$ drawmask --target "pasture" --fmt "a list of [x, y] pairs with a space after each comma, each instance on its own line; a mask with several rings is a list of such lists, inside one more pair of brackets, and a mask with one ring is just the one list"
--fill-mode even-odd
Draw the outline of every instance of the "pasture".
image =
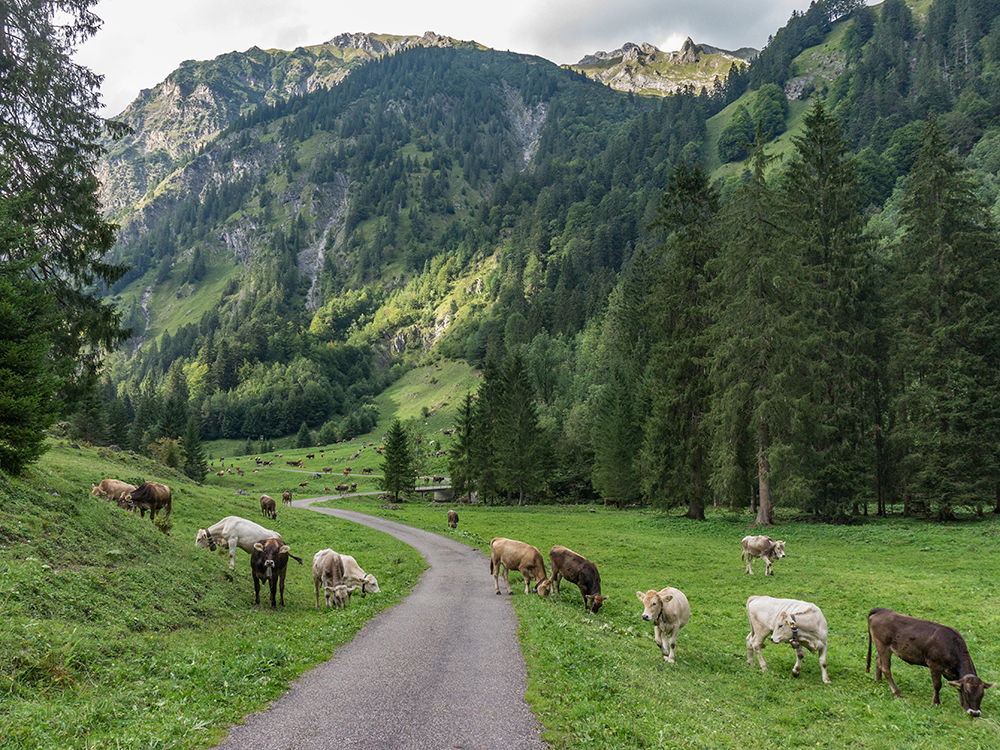
[[[332, 503], [447, 534], [486, 550], [493, 535], [514, 538], [536, 545], [547, 559], [552, 544], [564, 544], [594, 561], [600, 569], [603, 593], [612, 595], [597, 615], [585, 614], [577, 586], [563, 583], [560, 597], [524, 596], [519, 573], [510, 574], [529, 678], [528, 700], [546, 729], [545, 738], [556, 748], [732, 748], [736, 747], [990, 748], [1000, 747], [1000, 686], [985, 693], [982, 719], [972, 720], [962, 711], [955, 688], [943, 687], [941, 708], [932, 708], [930, 670], [893, 659], [893, 674], [904, 696], [895, 700], [886, 684], [865, 673], [867, 647], [866, 614], [879, 605], [955, 627], [964, 636], [981, 678], [1000, 682], [1000, 525], [996, 520], [943, 526], [899, 518], [846, 528], [791, 521], [775, 527], [771, 536], [786, 540], [788, 557], [775, 562], [775, 576], [764, 578], [762, 561], [754, 560], [752, 577], [744, 573], [739, 540], [749, 532], [749, 517], [716, 511], [703, 524], [655, 512], [606, 510], [600, 507], [495, 508], [407, 503], [398, 510], [381, 510], [374, 501]], [[816, 656], [806, 651], [802, 675], [793, 679], [794, 650], [788, 644], [769, 644], [764, 651], [768, 672], [746, 663], [746, 598], [756, 593], [816, 602], [829, 621], [829, 685], [823, 685]], [[676, 665], [665, 664], [652, 638], [652, 624], [643, 622], [635, 592], [670, 585], [681, 589], [691, 602], [691, 621], [679, 632]], [[461, 518], [454, 532], [446, 526], [446, 508], [455, 506]], [[484, 559], [483, 586], [494, 585]]]
[[[372, 496], [336, 498], [330, 504], [427, 528], [486, 551], [491, 536], [505, 536], [537, 545], [547, 559], [552, 544], [564, 544], [594, 561], [600, 568], [604, 593], [612, 596], [597, 615], [587, 615], [575, 585], [564, 583], [560, 597], [524, 596], [519, 574], [510, 574], [528, 673], [528, 701], [546, 729], [545, 738], [554, 748], [727, 748], [740, 747], [991, 748], [1000, 746], [1000, 687], [986, 692], [981, 720], [971, 720], [960, 710], [955, 689], [945, 686], [940, 709], [931, 708], [930, 671], [892, 660], [902, 700], [865, 673], [866, 613], [875, 605], [954, 626], [963, 634], [982, 678], [1000, 679], [998, 598], [1000, 525], [995, 519], [945, 526], [896, 518], [853, 527], [820, 526], [781, 516], [771, 535], [786, 540], [788, 557], [775, 562], [776, 575], [765, 579], [759, 559], [751, 576], [744, 575], [739, 540], [751, 530], [749, 516], [714, 510], [706, 523], [696, 523], [658, 512], [585, 506], [480, 507], [409, 502], [393, 509]], [[210, 475], [202, 488], [146, 460], [58, 442], [23, 481], [0, 476], [0, 748], [192, 748], [212, 746], [231, 724], [279, 696], [297, 675], [327, 658], [377, 612], [408, 594], [424, 567], [411, 548], [365, 527], [280, 505], [281, 490], [294, 486], [296, 498], [324, 494], [323, 487], [344, 481], [341, 471], [359, 444], [334, 445], [299, 472], [281, 463], [314, 451], [291, 451], [257, 474], [246, 457], [234, 459], [244, 474]], [[790, 645], [767, 646], [768, 673], [746, 663], [746, 598], [753, 593], [805, 599], [820, 605], [829, 623], [829, 685], [822, 685], [815, 655], [807, 652], [801, 678], [790, 676], [794, 655]], [[305, 565], [289, 564], [285, 610], [254, 609], [248, 555], [238, 550], [235, 576], [228, 573], [228, 558], [193, 546], [195, 531], [233, 513], [278, 530]], [[338, 611], [315, 608], [310, 566], [313, 553], [325, 547], [352, 552], [383, 590]], [[174, 489], [173, 526], [168, 537], [150, 523], [90, 496], [90, 484], [105, 476], [163, 481]], [[691, 603], [692, 619], [679, 635], [676, 665], [664, 663], [634, 592], [668, 585], [684, 590]], [[277, 522], [261, 518], [258, 499], [263, 491], [279, 501]], [[376, 476], [352, 476], [360, 492], [376, 490]], [[483, 557], [480, 582], [492, 590], [488, 559]], [[456, 531], [445, 523], [449, 506], [461, 514]], [[351, 467], [380, 466], [379, 458], [366, 456]], [[326, 466], [336, 470], [316, 481], [309, 471]]]

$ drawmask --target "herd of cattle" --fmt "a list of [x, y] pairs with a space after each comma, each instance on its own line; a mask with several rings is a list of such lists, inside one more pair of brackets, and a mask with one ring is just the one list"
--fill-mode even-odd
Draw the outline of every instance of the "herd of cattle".
[[[995, 685], [979, 679], [963, 637], [953, 628], [908, 616], [883, 608], [873, 608], [868, 615], [868, 653], [866, 671], [870, 671], [872, 644], [876, 647], [875, 682], [880, 681], [883, 673], [895, 696], [902, 696], [891, 675], [890, 662], [893, 653], [908, 663], [930, 668], [933, 687], [933, 705], [940, 705], [941, 677], [958, 690], [961, 705], [970, 716], [978, 718], [984, 691]], [[496, 593], [500, 594], [499, 577], [504, 577], [508, 594], [513, 593], [507, 575], [512, 569], [521, 573], [527, 595], [533, 588], [542, 598], [559, 591], [560, 578], [578, 585], [586, 610], [595, 614], [609, 597], [601, 593], [600, 576], [595, 563], [561, 545], [553, 546], [550, 552], [551, 577], [547, 575], [543, 557], [537, 548], [520, 541], [495, 536], [490, 543], [490, 572], [494, 579]], [[761, 652], [769, 638], [774, 644], [789, 643], [795, 650], [797, 658], [791, 674], [800, 675], [805, 648], [818, 656], [823, 683], [831, 683], [827, 670], [828, 625], [822, 611], [813, 602], [751, 595], [745, 604], [751, 632], [746, 637], [747, 663], [753, 665], [755, 656], [762, 670], [768, 669]], [[686, 596], [678, 589], [669, 586], [659, 590], [637, 591], [636, 595], [643, 607], [642, 620], [653, 623], [654, 640], [667, 663], [674, 663], [678, 634], [690, 618], [691, 610]], [[764, 536], [747, 536], [742, 539], [742, 558], [746, 563], [746, 574], [752, 574], [751, 560], [757, 558], [765, 561], [765, 575], [774, 575], [772, 562], [786, 556], [784, 542]]]

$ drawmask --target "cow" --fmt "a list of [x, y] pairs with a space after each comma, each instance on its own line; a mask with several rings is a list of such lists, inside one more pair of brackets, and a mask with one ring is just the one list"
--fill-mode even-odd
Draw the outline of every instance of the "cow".
[[363, 474], [372, 474], [373, 470], [371, 467], [365, 467], [361, 470]]
[[745, 536], [741, 541], [743, 551], [741, 557], [746, 563], [746, 574], [752, 574], [751, 559], [760, 558], [764, 560], [766, 565], [765, 575], [774, 575], [772, 565], [774, 560], [786, 557], [784, 541], [776, 541], [764, 535], [760, 536]]
[[115, 479], [109, 478], [105, 478], [97, 485], [92, 485], [92, 495], [97, 496], [116, 503], [120, 507], [128, 507], [124, 502], [124, 496], [137, 489], [137, 486]]
[[340, 554], [344, 567], [344, 576], [343, 583], [347, 588], [348, 596], [355, 591], [359, 591], [363, 598], [369, 593], [379, 593], [380, 589], [376, 578], [373, 574], [368, 574], [362, 569], [353, 556], [346, 554]]
[[349, 491], [349, 485], [345, 484], [335, 485], [336, 492], [345, 493]]
[[276, 505], [274, 499], [263, 493], [260, 498], [260, 503], [262, 514], [266, 517], [276, 520]]
[[261, 581], [268, 581], [270, 588], [271, 609], [276, 609], [276, 590], [280, 590], [280, 603], [284, 608], [283, 591], [289, 556], [302, 564], [302, 559], [290, 554], [289, 546], [283, 543], [280, 537], [276, 536], [263, 539], [255, 543], [251, 555], [251, 570], [254, 583], [255, 595], [254, 606], [260, 606], [259, 594]]
[[491, 554], [490, 573], [494, 577], [496, 594], [500, 595], [499, 578], [502, 573], [506, 584], [508, 596], [512, 594], [509, 578], [509, 571], [516, 570], [520, 572], [524, 580], [525, 586], [525, 594], [531, 593], [530, 586], [533, 581], [537, 585], [547, 578], [543, 557], [537, 548], [522, 542], [498, 537], [494, 537], [490, 543]]
[[292, 493], [289, 491], [283, 491], [282, 496], [282, 503], [285, 505], [290, 505], [292, 501]]
[[142, 518], [148, 508], [150, 512], [151, 519], [155, 517], [158, 510], [165, 509], [165, 513], [168, 517], [172, 512], [171, 499], [171, 492], [168, 486], [155, 482], [147, 481], [123, 496], [123, 501], [129, 509], [139, 509]]
[[272, 537], [281, 538], [278, 533], [267, 529], [251, 521], [235, 516], [228, 516], [206, 529], [199, 529], [196, 534], [195, 546], [200, 547], [206, 547], [213, 551], [217, 548], [221, 548], [219, 553], [224, 554], [227, 547], [230, 555], [230, 570], [235, 570], [235, 552], [237, 548], [252, 554], [255, 543], [262, 539]]
[[344, 583], [344, 568], [343, 561], [340, 555], [331, 549], [325, 549], [316, 553], [313, 559], [313, 574], [316, 602], [316, 607], [320, 608], [320, 589], [324, 591], [325, 602], [327, 607], [335, 605], [339, 608], [344, 608], [350, 596], [347, 587]]
[[892, 677], [890, 667], [893, 652], [909, 664], [928, 667], [931, 672], [933, 691], [932, 706], [940, 705], [941, 676], [948, 678], [948, 684], [958, 689], [961, 705], [971, 717], [979, 717], [981, 701], [986, 690], [997, 683], [986, 683], [979, 678], [963, 638], [955, 629], [933, 622], [899, 614], [889, 609], [873, 608], [868, 615], [868, 651], [866, 671], [870, 671], [872, 642], [877, 646], [875, 682], [879, 681], [883, 673], [895, 696], [900, 698], [901, 694]]
[[814, 603], [792, 599], [780, 599], [767, 596], [750, 596], [747, 601], [746, 608], [751, 630], [746, 639], [748, 665], [753, 665], [753, 655], [756, 654], [761, 670], [766, 671], [767, 667], [761, 653], [769, 634], [773, 643], [790, 643], [796, 651], [797, 659], [792, 671], [793, 676], [799, 677], [804, 655], [802, 646], [806, 646], [811, 652], [818, 655], [823, 683], [831, 683], [827, 670], [827, 648], [828, 626], [822, 611]]
[[579, 587], [585, 607], [591, 613], [597, 613], [605, 600], [611, 597], [601, 595], [600, 575], [595, 564], [581, 555], [561, 545], [554, 545], [550, 551], [551, 574], [550, 578], [538, 585], [538, 593], [544, 597], [550, 591], [560, 594], [559, 580], [563, 578]]
[[449, 527], [456, 530], [458, 524], [459, 518], [457, 512], [453, 510], [449, 510], [447, 513], [447, 519]]
[[679, 631], [690, 619], [690, 606], [686, 596], [679, 590], [669, 586], [657, 591], [651, 589], [644, 593], [640, 591], [636, 592], [637, 597], [643, 605], [642, 620], [654, 622], [654, 641], [660, 648], [664, 659], [672, 665], [675, 661], [675, 647]]

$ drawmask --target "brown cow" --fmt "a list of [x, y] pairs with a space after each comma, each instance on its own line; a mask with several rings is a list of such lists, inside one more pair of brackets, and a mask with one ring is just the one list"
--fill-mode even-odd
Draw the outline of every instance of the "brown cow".
[[109, 478], [105, 478], [97, 485], [92, 485], [92, 495], [97, 496], [116, 503], [120, 507], [128, 507], [124, 502], [124, 496], [137, 488], [136, 486], [120, 480]]
[[268, 581], [270, 588], [271, 609], [276, 609], [276, 589], [280, 589], [280, 598], [281, 606], [285, 606], [283, 594], [288, 558], [291, 557], [302, 564], [302, 559], [290, 554], [288, 545], [284, 544], [280, 537], [269, 537], [255, 543], [251, 555], [251, 567], [255, 591], [255, 607], [260, 605], [259, 593], [261, 580]]
[[893, 652], [909, 664], [928, 667], [931, 672], [933, 691], [932, 705], [940, 705], [941, 676], [948, 678], [948, 684], [958, 689], [961, 705], [971, 717], [979, 717], [981, 701], [985, 690], [996, 685], [981, 680], [978, 676], [963, 637], [952, 628], [929, 621], [906, 616], [885, 608], [873, 608], [868, 615], [868, 628], [869, 638], [866, 671], [870, 671], [872, 640], [876, 646], [876, 682], [880, 681], [883, 671], [889, 685], [896, 697], [900, 697], [901, 693], [892, 678], [890, 667]]
[[263, 493], [260, 498], [260, 503], [262, 514], [266, 517], [276, 520], [277, 513], [276, 510], [276, 505], [274, 499]]
[[759, 536], [746, 536], [741, 540], [742, 552], [741, 558], [746, 562], [746, 574], [752, 574], [751, 559], [760, 558], [766, 562], [765, 575], [774, 575], [772, 564], [774, 560], [786, 557], [785, 550], [785, 542], [781, 540], [776, 541], [765, 535]]
[[516, 570], [520, 572], [525, 581], [525, 594], [531, 593], [530, 588], [531, 583], [535, 582], [536, 586], [547, 578], [543, 558], [539, 550], [535, 547], [519, 541], [496, 537], [490, 541], [491, 556], [490, 571], [495, 581], [496, 594], [501, 594], [498, 581], [502, 573], [508, 590], [508, 595], [512, 594], [508, 576], [510, 570]]
[[166, 515], [170, 515], [172, 510], [171, 501], [171, 492], [168, 486], [155, 482], [147, 481], [124, 496], [123, 500], [128, 508], [133, 510], [138, 508], [142, 518], [148, 508], [151, 514], [153, 519], [159, 509], [164, 508]]
[[282, 494], [282, 502], [286, 505], [290, 505], [292, 501], [292, 493], [289, 491], [284, 491]]
[[558, 595], [560, 577], [578, 586], [586, 609], [593, 613], [597, 613], [605, 600], [611, 597], [601, 595], [600, 575], [595, 564], [577, 553], [561, 545], [554, 545], [550, 551], [551, 575], [549, 579], [538, 585], [538, 593], [544, 597], [553, 589]]
[[449, 510], [447, 513], [448, 524], [452, 529], [456, 529], [458, 524], [459, 518], [457, 512], [453, 510]]
[[336, 491], [341, 493], [350, 491], [349, 490], [349, 485], [342, 484], [340, 485], [336, 485], [335, 488]]

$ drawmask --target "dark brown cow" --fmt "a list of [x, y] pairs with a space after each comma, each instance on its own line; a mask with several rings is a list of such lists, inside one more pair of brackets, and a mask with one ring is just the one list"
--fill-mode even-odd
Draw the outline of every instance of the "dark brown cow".
[[292, 501], [292, 493], [289, 491], [284, 491], [282, 494], [282, 502], [286, 505], [290, 505]]
[[251, 555], [251, 567], [255, 591], [255, 607], [260, 605], [259, 591], [262, 579], [268, 581], [270, 588], [270, 599], [272, 609], [276, 609], [276, 590], [280, 590], [280, 600], [281, 606], [285, 606], [283, 598], [284, 584], [288, 560], [290, 556], [302, 565], [302, 559], [290, 554], [288, 545], [284, 544], [280, 537], [269, 537], [255, 543]]
[[928, 667], [931, 672], [933, 688], [933, 705], [940, 705], [941, 676], [948, 678], [948, 684], [958, 689], [961, 705], [971, 717], [979, 717], [984, 691], [996, 684], [983, 682], [978, 676], [963, 637], [952, 628], [929, 621], [906, 616], [885, 608], [873, 608], [868, 615], [869, 644], [866, 671], [870, 671], [872, 642], [877, 646], [875, 682], [879, 681], [883, 673], [896, 698], [902, 694], [891, 677], [890, 665], [893, 652], [909, 664]]
[[561, 578], [578, 585], [586, 609], [593, 613], [597, 613], [605, 600], [611, 597], [601, 595], [600, 575], [595, 564], [577, 553], [561, 545], [554, 545], [550, 551], [551, 575], [549, 579], [538, 586], [538, 593], [544, 597], [552, 590], [559, 594], [559, 582]]
[[335, 490], [342, 493], [350, 491], [349, 490], [349, 485], [343, 484], [339, 485], [335, 485]]
[[124, 496], [123, 501], [129, 509], [139, 509], [141, 517], [144, 517], [145, 511], [149, 510], [153, 519], [159, 509], [165, 509], [166, 515], [170, 515], [172, 510], [171, 499], [171, 492], [168, 486], [155, 482], [148, 481], [142, 483], [139, 487]]
[[447, 513], [448, 524], [452, 529], [456, 529], [458, 524], [459, 518], [457, 512], [453, 510], [449, 510]]
[[277, 513], [276, 510], [276, 504], [273, 498], [263, 493], [260, 498], [260, 503], [262, 514], [266, 517], [276, 520]]

